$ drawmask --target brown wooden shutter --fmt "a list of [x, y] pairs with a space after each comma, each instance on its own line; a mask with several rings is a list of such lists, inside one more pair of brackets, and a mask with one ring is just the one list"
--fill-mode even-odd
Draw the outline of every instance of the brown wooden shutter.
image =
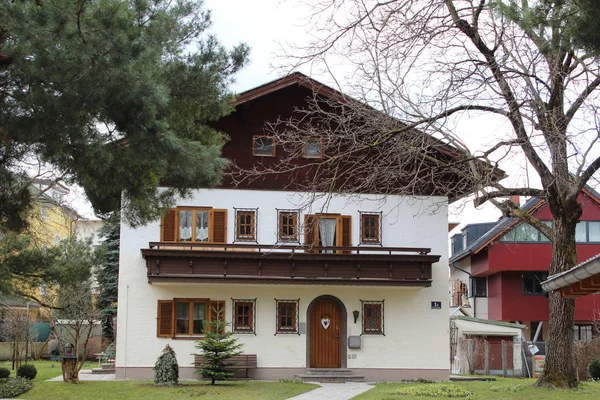
[[211, 209], [209, 215], [209, 242], [214, 243], [227, 243], [227, 209]]
[[158, 303], [157, 331], [157, 337], [174, 337], [174, 332], [173, 325], [174, 320], [173, 316], [174, 312], [174, 302], [171, 300], [159, 300]]
[[[338, 246], [347, 247], [352, 246], [351, 227], [351, 216], [342, 216], [338, 220], [338, 227], [337, 225], [338, 232], [342, 232], [338, 237]], [[344, 250], [346, 251], [341, 251], [341, 253], [346, 254], [352, 253], [348, 250]]]
[[313, 253], [317, 251], [311, 249], [312, 247], [318, 245], [318, 240], [316, 240], [318, 232], [317, 231], [317, 218], [313, 215], [305, 215], [304, 222], [304, 244], [307, 249]]
[[210, 314], [210, 318], [211, 322], [216, 322], [218, 318], [220, 321], [225, 321], [225, 301], [219, 300], [211, 300], [209, 304]]
[[161, 223], [161, 242], [173, 242], [177, 241], [177, 225], [178, 213], [176, 209], [170, 209], [163, 217]]

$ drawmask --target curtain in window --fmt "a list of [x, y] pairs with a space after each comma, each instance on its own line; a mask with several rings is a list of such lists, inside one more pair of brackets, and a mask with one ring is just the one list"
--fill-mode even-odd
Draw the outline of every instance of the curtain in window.
[[[337, 219], [333, 218], [321, 218], [319, 221], [319, 234], [322, 247], [323, 246], [335, 246], [335, 235]], [[333, 250], [326, 250], [322, 252], [329, 253], [333, 253]]]
[[176, 333], [181, 334], [185, 334], [189, 333], [189, 302], [178, 302], [176, 307], [177, 319], [177, 329]]
[[208, 241], [208, 215], [209, 215], [208, 211], [196, 211], [196, 241]]
[[205, 314], [206, 307], [204, 303], [194, 303], [193, 308], [193, 334], [201, 334], [204, 328]]
[[179, 216], [180, 214], [179, 228], [180, 226], [179, 236], [180, 240], [185, 241], [190, 241], [192, 236], [192, 211], [180, 211]]

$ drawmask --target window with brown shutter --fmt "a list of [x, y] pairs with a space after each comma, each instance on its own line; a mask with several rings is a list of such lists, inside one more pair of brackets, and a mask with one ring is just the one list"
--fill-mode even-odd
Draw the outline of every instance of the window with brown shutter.
[[345, 254], [350, 252], [350, 250], [337, 250], [329, 249], [311, 250], [312, 247], [352, 247], [351, 221], [351, 217], [337, 214], [315, 214], [305, 216], [305, 245], [310, 252], [333, 253]]
[[210, 243], [226, 243], [227, 233], [227, 210], [214, 209], [206, 207], [177, 207], [179, 208], [169, 210], [162, 219], [161, 224], [161, 241], [167, 242]]
[[206, 321], [225, 320], [225, 302], [220, 300], [214, 300], [198, 298], [189, 299], [185, 298], [178, 298], [170, 300], [158, 300], [158, 307], [157, 330], [157, 337], [164, 337], [184, 339], [188, 338], [195, 339], [202, 336], [205, 330], [210, 330], [210, 326], [207, 325]]
[[158, 300], [157, 335], [159, 337], [173, 337], [173, 300], [162, 301], [164, 300]]

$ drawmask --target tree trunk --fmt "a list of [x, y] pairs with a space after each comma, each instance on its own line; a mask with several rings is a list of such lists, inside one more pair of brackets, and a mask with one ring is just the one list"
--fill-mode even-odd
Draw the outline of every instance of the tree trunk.
[[[563, 389], [577, 387], [578, 383], [576, 379], [573, 356], [573, 329], [575, 300], [563, 298], [558, 291], [549, 292], [549, 326], [547, 351], [544, 371], [536, 383], [536, 386], [550, 387]], [[575, 227], [581, 213], [581, 208], [575, 199], [575, 204], [568, 204], [574, 208], [565, 205], [571, 202], [565, 201], [561, 206], [562, 216], [554, 213], [553, 250], [549, 274], [551, 275], [568, 270], [576, 264], [576, 254]]]
[[77, 359], [75, 358], [63, 358], [62, 363], [63, 374], [63, 378], [64, 382], [74, 383], [75, 384], [79, 382], [78, 376]]

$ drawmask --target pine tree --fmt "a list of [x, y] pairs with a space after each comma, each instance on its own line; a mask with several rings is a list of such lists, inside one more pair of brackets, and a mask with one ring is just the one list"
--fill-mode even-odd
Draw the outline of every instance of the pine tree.
[[205, 338], [196, 342], [195, 347], [203, 351], [201, 355], [204, 358], [204, 362], [196, 372], [204, 378], [210, 379], [213, 386], [216, 381], [228, 380], [232, 378], [236, 371], [230, 367], [235, 367], [235, 363], [227, 362], [231, 358], [240, 355], [242, 344], [238, 343], [232, 332], [225, 329], [228, 324], [218, 316], [225, 310], [212, 310], [218, 313], [216, 320], [204, 323], [209, 327], [204, 332]]
[[[232, 96], [227, 89], [233, 75], [247, 62], [249, 50], [244, 43], [228, 51], [214, 36], [205, 34], [211, 24], [210, 12], [204, 9], [202, 0], [161, 0], [145, 1], [111, 0], [96, 1], [32, 0], [0, 0], [0, 188], [0, 228], [21, 229], [26, 223], [26, 209], [31, 204], [27, 178], [23, 179], [21, 160], [38, 159], [68, 181], [82, 186], [96, 211], [103, 214], [120, 209], [123, 197], [123, 216], [130, 224], [140, 224], [157, 218], [173, 201], [174, 197], [188, 195], [190, 187], [216, 185], [229, 162], [219, 156], [225, 137], [208, 124], [230, 112]], [[170, 190], [158, 191], [158, 185], [168, 185]]]
[[114, 334], [112, 322], [117, 310], [118, 288], [119, 257], [120, 241], [120, 219], [118, 213], [111, 217], [101, 229], [99, 235], [104, 238], [102, 245], [99, 249], [102, 255], [102, 263], [97, 271], [97, 278], [99, 290], [100, 291], [97, 299], [97, 305], [100, 310], [100, 314], [102, 321], [103, 335], [110, 340], [114, 340]]

